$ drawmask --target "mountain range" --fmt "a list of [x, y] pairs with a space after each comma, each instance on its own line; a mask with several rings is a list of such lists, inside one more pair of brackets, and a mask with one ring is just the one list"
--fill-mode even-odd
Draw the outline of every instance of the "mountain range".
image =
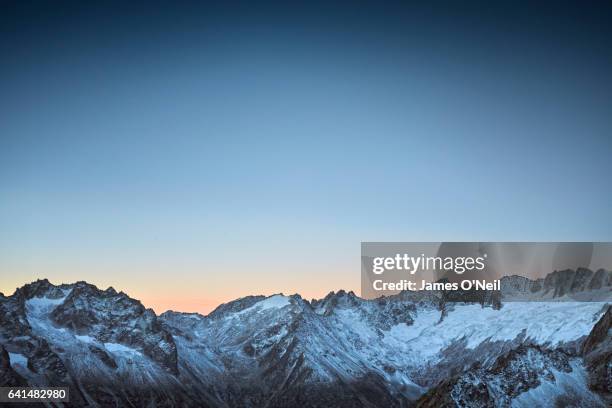
[[55, 285], [45, 279], [26, 284], [10, 296], [0, 295], [0, 386], [70, 386], [70, 402], [58, 406], [197, 407], [523, 407], [543, 406], [608, 407], [612, 402], [612, 271], [580, 269], [554, 272], [536, 282], [519, 276], [503, 277], [501, 292], [456, 293], [403, 291], [397, 295], [368, 300], [346, 291], [332, 292], [322, 299], [309, 301], [298, 295], [249, 296], [221, 305], [208, 315], [170, 311], [158, 315], [135, 299], [112, 288], [103, 290], [85, 282]]

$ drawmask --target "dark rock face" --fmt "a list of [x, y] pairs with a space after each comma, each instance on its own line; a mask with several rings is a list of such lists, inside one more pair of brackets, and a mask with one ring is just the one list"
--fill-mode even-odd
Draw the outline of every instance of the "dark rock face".
[[26, 318], [24, 298], [20, 292], [17, 292], [16, 294], [10, 297], [6, 297], [2, 296], [0, 299], [0, 336], [9, 339], [17, 337], [29, 337], [31, 334], [31, 328]]
[[4, 347], [0, 344], [0, 387], [16, 386], [20, 387], [27, 386], [27, 381], [16, 372], [11, 366], [10, 359], [8, 353]]
[[479, 364], [475, 364], [466, 372], [443, 382], [423, 396], [417, 403], [417, 407], [432, 407], [436, 406], [451, 407], [509, 407], [514, 398], [523, 393], [540, 385], [543, 380], [555, 381], [554, 372], [572, 372], [569, 362], [569, 357], [560, 351], [543, 349], [538, 346], [531, 346], [521, 345], [496, 359], [493, 365], [488, 368], [483, 368]]
[[554, 291], [554, 297], [560, 297], [567, 293], [572, 293], [585, 290], [590, 282], [593, 272], [587, 269], [581, 268], [575, 271], [571, 270], [556, 271], [549, 275], [544, 279], [543, 288], [544, 291]]
[[[519, 276], [510, 276], [501, 278], [501, 286], [502, 298], [507, 300], [515, 298], [520, 300], [525, 297], [531, 297], [532, 299], [543, 298], [559, 298], [564, 296], [581, 300], [609, 300], [612, 289], [612, 271], [601, 269], [595, 272], [585, 268], [579, 268], [575, 270], [570, 269], [559, 271], [555, 271], [549, 274], [544, 278], [533, 280]], [[584, 299], [583, 296], [588, 294], [593, 291], [600, 291], [595, 299]]]
[[402, 323], [409, 325], [413, 324], [413, 316], [417, 308], [412, 300], [405, 300], [402, 296], [398, 295], [389, 297], [382, 297], [373, 301], [366, 301], [356, 296], [352, 291], [348, 292], [341, 290], [336, 293], [332, 292], [328, 294], [325, 298], [319, 301], [313, 301], [311, 305], [314, 310], [322, 311], [322, 316], [331, 316], [339, 309], [349, 309], [357, 311], [362, 315], [363, 319], [373, 324], [381, 330], [387, 330], [396, 325]]
[[320, 300], [313, 300], [312, 305], [314, 307], [323, 310], [323, 315], [328, 316], [334, 313], [334, 311], [338, 306], [345, 307], [359, 306], [356, 297], [352, 292], [348, 293], [341, 289], [338, 293], [330, 292], [324, 299]]
[[41, 339], [38, 346], [28, 359], [28, 369], [35, 373], [46, 374], [51, 374], [53, 377], [53, 382], [60, 382], [65, 383], [68, 376], [67, 370], [62, 361], [56, 353], [52, 351], [47, 342], [43, 339]]
[[599, 269], [593, 276], [588, 285], [588, 289], [592, 290], [596, 289], [600, 289], [604, 287], [612, 285], [612, 273], [603, 269]]
[[88, 347], [91, 352], [95, 355], [107, 366], [113, 369], [115, 369], [118, 367], [114, 359], [105, 351], [101, 348], [94, 345], [89, 345]]
[[589, 387], [603, 396], [608, 402], [612, 403], [612, 307], [608, 306], [607, 310], [603, 317], [598, 321], [583, 344], [582, 352], [583, 352], [585, 364], [589, 372]]
[[86, 333], [102, 342], [118, 343], [138, 349], [171, 372], [177, 373], [177, 354], [175, 345], [171, 335], [163, 329], [154, 312], [150, 309], [146, 309], [139, 301], [132, 299], [123, 293], [118, 293], [112, 288], [104, 291], [84, 282], [77, 282], [64, 302], [53, 310], [51, 318], [59, 326], [68, 327], [78, 333]]
[[[475, 367], [485, 367], [490, 368], [496, 362], [498, 357], [506, 355], [523, 344], [531, 344], [527, 342], [523, 331], [514, 339], [510, 341], [485, 341], [473, 349], [469, 348], [465, 340], [453, 343], [440, 354], [438, 364], [423, 367], [413, 374], [414, 381], [428, 388], [434, 387], [440, 384], [440, 379], [447, 379], [452, 378]], [[461, 355], [461, 359], [456, 357]]]
[[[491, 408], [495, 407], [495, 402], [492, 398], [487, 388], [486, 384], [477, 379], [474, 374], [469, 373], [464, 377], [448, 380], [443, 382], [423, 396], [422, 398], [418, 400], [416, 406], [419, 408], [443, 408], [470, 407]], [[456, 395], [463, 392], [463, 397]], [[455, 399], [459, 396], [458, 401]]]
[[29, 299], [37, 297], [45, 297], [51, 299], [58, 299], [64, 297], [64, 293], [61, 288], [67, 288], [69, 285], [64, 285], [56, 286], [52, 284], [46, 279], [41, 279], [43, 280], [38, 280], [30, 284], [26, 284], [21, 288], [19, 290], [25, 299]]
[[525, 391], [534, 388], [540, 384], [541, 379], [545, 379], [554, 381], [555, 377], [553, 370], [567, 373], [572, 371], [569, 361], [569, 357], [561, 351], [553, 350], [545, 350], [538, 346], [527, 346], [521, 345], [521, 346], [498, 358], [489, 371], [489, 374], [496, 378], [502, 378], [502, 384], [501, 389], [506, 396], [514, 397]]

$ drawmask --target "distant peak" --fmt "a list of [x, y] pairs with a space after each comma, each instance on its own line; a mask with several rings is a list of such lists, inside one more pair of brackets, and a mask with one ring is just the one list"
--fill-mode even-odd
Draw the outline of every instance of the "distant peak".
[[64, 296], [63, 291], [57, 286], [52, 284], [48, 279], [44, 278], [45, 279], [38, 279], [31, 283], [25, 285], [16, 290], [26, 299], [30, 299], [36, 297], [60, 298]]

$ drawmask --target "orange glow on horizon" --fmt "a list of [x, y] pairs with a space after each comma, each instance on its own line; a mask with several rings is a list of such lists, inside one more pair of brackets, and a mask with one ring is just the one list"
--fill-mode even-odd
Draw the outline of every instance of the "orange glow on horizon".
[[[83, 280], [103, 290], [111, 286], [117, 291], [122, 291], [132, 298], [140, 301], [145, 307], [153, 309], [158, 315], [169, 310], [190, 313], [195, 312], [206, 315], [220, 305], [246, 296], [257, 295], [269, 296], [280, 293], [287, 295], [298, 294], [308, 301], [322, 298], [332, 291], [337, 291], [341, 289], [359, 294], [359, 274], [351, 272], [349, 268], [334, 267], [322, 268], [313, 268], [312, 271], [297, 270], [289, 274], [277, 273], [270, 274], [258, 273], [252, 270], [250, 274], [246, 274], [242, 271], [220, 273], [211, 276], [191, 271], [182, 274], [148, 268], [141, 268], [129, 270], [111, 268], [104, 270], [99, 266], [85, 267], [81, 265], [71, 265], [65, 268], [41, 268], [24, 264], [0, 268], [0, 275], [4, 276], [0, 283], [0, 292], [7, 296], [13, 294], [16, 289], [39, 279], [47, 278], [52, 284], [73, 283]], [[173, 280], [168, 280], [168, 276], [172, 276]]]

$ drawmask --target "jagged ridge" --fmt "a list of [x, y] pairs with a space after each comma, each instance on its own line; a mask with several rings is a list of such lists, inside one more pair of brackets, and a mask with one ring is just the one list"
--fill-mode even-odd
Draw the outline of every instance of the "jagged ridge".
[[[529, 403], [530, 390], [549, 386], [552, 377], [562, 379], [586, 372], [582, 397], [602, 404], [610, 392], [610, 313], [599, 303], [495, 303], [488, 294], [475, 303], [452, 302], [445, 292], [403, 292], [397, 295], [373, 300], [362, 299], [351, 292], [333, 292], [321, 300], [306, 301], [298, 295], [250, 296], [222, 305], [207, 316], [191, 313], [167, 312], [157, 316], [138, 301], [111, 288], [104, 291], [84, 282], [56, 286], [42, 279], [17, 290], [12, 296], [0, 296], [0, 378], [5, 384], [66, 385], [74, 389], [71, 405], [186, 406], [407, 406], [421, 397], [420, 403], [477, 406]], [[591, 284], [597, 275], [605, 288], [601, 273], [575, 272], [570, 280], [566, 271], [542, 280], [550, 293], [580, 292], [596, 288]], [[511, 282], [522, 282], [518, 289], [533, 293], [534, 284], [512, 277]], [[563, 390], [555, 398], [569, 398]]]

